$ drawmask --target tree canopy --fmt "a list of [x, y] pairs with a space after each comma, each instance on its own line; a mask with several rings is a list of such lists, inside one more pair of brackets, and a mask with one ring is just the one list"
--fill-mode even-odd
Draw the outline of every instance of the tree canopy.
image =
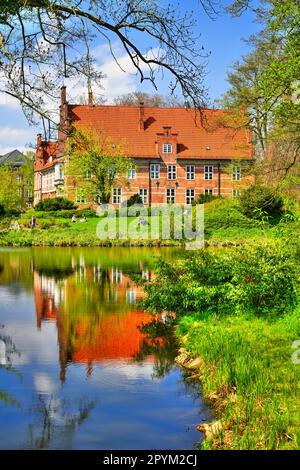
[[68, 191], [72, 188], [75, 190], [79, 182], [80, 191], [83, 197], [88, 203], [92, 203], [100, 198], [101, 203], [109, 203], [113, 186], [117, 181], [121, 186], [128, 185], [128, 172], [134, 165], [131, 159], [126, 157], [122, 143], [115, 144], [108, 136], [105, 137], [100, 135], [90, 128], [78, 129], [74, 128], [67, 142], [67, 152], [66, 175]]
[[[201, 46], [195, 32], [196, 23], [192, 12], [181, 13], [177, 5], [168, 4], [158, 0], [0, 0], [0, 72], [1, 82], [0, 91], [19, 100], [28, 118], [32, 120], [36, 113], [47, 119], [51, 118], [47, 105], [49, 99], [58, 98], [58, 89], [64, 79], [77, 76], [85, 78], [91, 91], [93, 82], [101, 85], [102, 73], [96, 65], [93, 50], [100, 42], [100, 37], [106, 41], [114, 58], [118, 62], [114, 49], [115, 40], [123, 47], [141, 82], [149, 81], [157, 88], [157, 78], [166, 73], [170, 81], [170, 90], [173, 94], [177, 89], [196, 106], [204, 106], [206, 98], [203, 79], [206, 54]], [[199, 0], [199, 3], [209, 15], [214, 12], [214, 0]]]

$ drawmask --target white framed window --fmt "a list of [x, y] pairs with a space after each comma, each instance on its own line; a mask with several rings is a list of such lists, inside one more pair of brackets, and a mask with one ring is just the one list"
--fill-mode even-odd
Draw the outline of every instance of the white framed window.
[[238, 189], [233, 189], [232, 192], [232, 196], [235, 198], [240, 196], [240, 190]]
[[128, 174], [128, 179], [136, 179], [136, 169], [135, 167], [131, 167], [133, 168], [129, 169]]
[[172, 152], [172, 145], [169, 143], [164, 143], [163, 146], [163, 153], [166, 154], [171, 154]]
[[134, 289], [127, 289], [126, 294], [126, 302], [130, 304], [135, 304], [136, 302], [136, 290]]
[[176, 165], [168, 165], [167, 168], [168, 180], [175, 180], [177, 176]]
[[113, 195], [112, 200], [113, 204], [120, 204], [122, 201], [122, 188], [113, 188]]
[[55, 178], [55, 174], [54, 169], [52, 169], [47, 171], [42, 174], [42, 192], [47, 192], [52, 191], [55, 189], [54, 182]]
[[22, 175], [18, 174], [17, 173], [16, 179], [18, 183], [21, 183], [22, 181]]
[[82, 189], [77, 189], [76, 192], [76, 202], [79, 203], [85, 203], [85, 197], [84, 193]]
[[195, 178], [195, 166], [193, 165], [186, 165], [185, 169], [186, 173], [186, 179], [189, 180], [194, 180]]
[[186, 204], [192, 204], [192, 201], [196, 200], [195, 199], [195, 189], [193, 189], [187, 188], [186, 191]]
[[204, 189], [204, 194], [207, 195], [213, 195], [213, 189], [209, 188], [205, 188], [207, 189]]
[[153, 179], [159, 179], [160, 177], [160, 164], [151, 164], [150, 167], [150, 178]]
[[175, 189], [173, 188], [167, 188], [166, 191], [166, 203], [169, 204], [174, 204], [175, 202]]
[[232, 176], [232, 180], [235, 181], [240, 181], [241, 179], [241, 167], [239, 166], [235, 166], [233, 167]]
[[144, 188], [143, 188], [139, 190], [139, 195], [141, 199], [143, 204], [147, 204], [148, 202], [148, 190]]
[[204, 168], [204, 180], [213, 180], [213, 166], [211, 165], [205, 165]]

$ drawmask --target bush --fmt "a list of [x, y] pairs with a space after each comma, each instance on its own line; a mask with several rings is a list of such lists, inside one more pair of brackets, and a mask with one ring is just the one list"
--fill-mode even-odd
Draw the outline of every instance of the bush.
[[45, 220], [42, 220], [38, 223], [37, 228], [44, 229], [48, 229], [54, 225], [54, 222], [48, 219], [43, 219]]
[[4, 216], [5, 214], [5, 209], [3, 205], [1, 203], [0, 206], [0, 217]]
[[244, 190], [239, 198], [240, 210], [245, 216], [253, 219], [257, 219], [261, 220], [264, 218], [271, 218], [276, 219], [280, 218], [283, 213], [284, 201], [283, 197], [280, 195], [275, 193], [273, 188], [261, 185], [255, 184]]
[[202, 204], [213, 201], [214, 200], [219, 199], [222, 197], [209, 194], [201, 194], [197, 199], [192, 202], [192, 205], [201, 204]]
[[96, 217], [96, 211], [92, 209], [83, 209], [79, 210], [72, 210], [50, 211], [38, 211], [31, 215], [35, 215], [38, 219], [52, 217], [56, 218], [71, 219], [74, 214], [75, 214], [77, 218], [81, 217], [83, 214], [88, 218], [92, 218]]
[[244, 228], [251, 228], [257, 226], [257, 222], [252, 219], [247, 218], [239, 209], [235, 200], [229, 199], [221, 199], [219, 198], [205, 205], [205, 230], [227, 228], [233, 227]]
[[135, 193], [137, 194], [132, 195], [128, 200], [127, 198], [127, 207], [128, 207], [138, 204], [142, 204], [142, 200], [139, 194]]
[[73, 202], [65, 198], [61, 197], [57, 197], [57, 198], [50, 199], [46, 199], [38, 202], [38, 204], [34, 208], [38, 211], [50, 211], [71, 210], [75, 210], [77, 207]]
[[155, 280], [144, 287], [148, 295], [143, 305], [152, 311], [161, 310], [173, 311], [178, 314], [197, 313], [201, 318], [206, 314], [235, 314], [251, 312], [257, 314], [277, 314], [281, 315], [296, 303], [299, 293], [297, 247], [290, 247], [286, 248], [284, 244], [272, 244], [264, 246], [260, 245], [237, 248], [222, 252], [211, 252], [207, 250], [201, 250], [196, 254], [174, 264], [159, 260], [157, 267]]

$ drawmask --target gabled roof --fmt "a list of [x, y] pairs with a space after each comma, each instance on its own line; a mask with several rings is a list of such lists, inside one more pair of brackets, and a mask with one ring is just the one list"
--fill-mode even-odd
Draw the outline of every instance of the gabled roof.
[[[123, 143], [124, 150], [129, 157], [158, 157], [156, 144], [158, 135], [164, 132], [164, 126], [171, 126], [171, 134], [178, 134], [177, 139], [178, 146], [177, 151], [178, 158], [214, 159], [253, 159], [253, 149], [251, 132], [243, 128], [237, 123], [229, 122], [230, 118], [228, 112], [223, 110], [205, 110], [201, 112], [185, 108], [172, 108], [142, 107], [142, 114], [145, 128], [139, 131], [139, 125], [141, 118], [141, 107], [68, 105], [68, 112], [71, 122], [79, 127], [87, 127], [92, 128], [105, 137], [109, 137], [119, 143]], [[242, 120], [241, 114], [240, 125]]]
[[21, 166], [25, 163], [25, 157], [23, 153], [16, 149], [10, 152], [9, 152], [2, 156], [0, 156], [0, 165], [4, 165]]

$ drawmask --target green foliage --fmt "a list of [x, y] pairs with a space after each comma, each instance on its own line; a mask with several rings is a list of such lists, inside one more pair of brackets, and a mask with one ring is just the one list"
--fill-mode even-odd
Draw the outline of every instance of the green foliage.
[[52, 211], [71, 210], [75, 210], [77, 206], [71, 201], [65, 198], [61, 197], [55, 197], [57, 198], [46, 199], [42, 200], [37, 203], [35, 207], [36, 211]]
[[132, 205], [142, 204], [142, 200], [139, 194], [137, 193], [133, 195], [127, 200], [127, 207], [134, 206]]
[[3, 204], [0, 204], [0, 217], [4, 216], [5, 214], [5, 209]]
[[284, 201], [283, 197], [279, 194], [275, 192], [273, 188], [257, 184], [255, 184], [244, 190], [239, 198], [240, 207], [243, 214], [247, 217], [260, 220], [264, 220], [269, 217], [274, 219], [278, 219], [283, 214], [284, 206]]
[[223, 425], [222, 431], [215, 436], [213, 442], [210, 438], [202, 443], [205, 449], [215, 448], [230, 449], [268, 449], [297, 448], [297, 434], [299, 426], [299, 409], [296, 389], [299, 378], [299, 370], [291, 361], [292, 350], [291, 345], [295, 338], [300, 338], [300, 311], [298, 310], [275, 321], [251, 316], [228, 316], [224, 318], [210, 318], [201, 320], [198, 315], [185, 316], [180, 320], [177, 330], [178, 336], [185, 339], [185, 347], [193, 357], [201, 357], [200, 375], [204, 397], [213, 404], [215, 410]]
[[204, 213], [205, 217], [205, 228], [207, 232], [213, 229], [227, 228], [234, 227], [245, 228], [249, 228], [257, 226], [256, 222], [246, 217], [239, 209], [238, 205], [235, 200], [229, 199], [223, 199], [217, 198], [217, 199], [205, 205]]
[[198, 198], [192, 202], [193, 207], [194, 206], [197, 204], [203, 204], [221, 198], [218, 196], [207, 194], [200, 194]]
[[82, 193], [87, 201], [91, 202], [99, 197], [102, 203], [109, 203], [113, 186], [116, 185], [123, 187], [129, 185], [127, 178], [128, 172], [134, 166], [134, 162], [124, 154], [123, 146], [120, 142], [116, 143], [108, 136], [104, 136], [97, 133], [91, 128], [81, 129], [74, 128], [72, 134], [68, 139], [67, 146], [68, 158], [66, 168], [66, 175], [70, 176], [74, 179], [74, 175], [78, 175], [76, 178], [79, 184]]
[[148, 295], [144, 306], [152, 311], [165, 309], [181, 314], [191, 312], [196, 312], [200, 315], [213, 314], [229, 314], [248, 311], [257, 314], [280, 314], [295, 304], [299, 289], [299, 282], [296, 249], [286, 249], [283, 244], [277, 245], [270, 244], [237, 248], [222, 252], [213, 252], [206, 250], [201, 250], [195, 255], [188, 257], [175, 265], [160, 261], [157, 267], [156, 280], [145, 287]]

